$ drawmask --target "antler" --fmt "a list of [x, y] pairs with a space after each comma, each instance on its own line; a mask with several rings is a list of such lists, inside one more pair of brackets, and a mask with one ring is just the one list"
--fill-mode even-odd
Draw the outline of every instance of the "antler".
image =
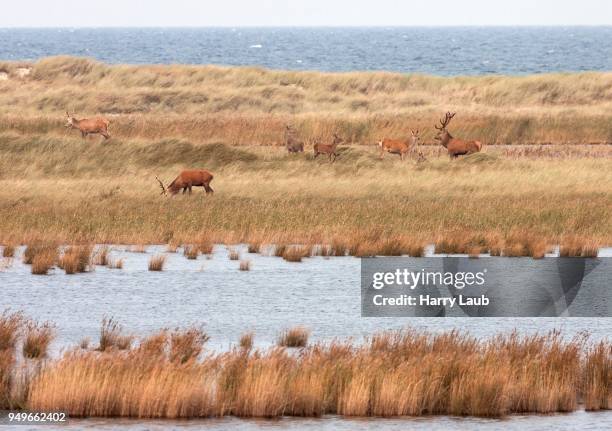
[[162, 181], [156, 176], [155, 179], [156, 177], [156, 179], [159, 183], [162, 190], [163, 191], [159, 194], [166, 194], [166, 189]]
[[445, 116], [444, 120], [440, 120], [441, 126], [442, 127], [438, 127], [437, 125], [433, 126], [438, 130], [442, 130], [445, 129], [450, 122], [452, 118], [457, 114], [455, 113], [447, 112], [445, 115]]

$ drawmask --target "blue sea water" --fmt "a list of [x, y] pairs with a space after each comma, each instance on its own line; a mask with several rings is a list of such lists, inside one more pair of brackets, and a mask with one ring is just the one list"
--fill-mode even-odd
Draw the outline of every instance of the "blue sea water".
[[33, 60], [52, 55], [88, 56], [108, 63], [155, 64], [181, 63], [190, 64], [252, 65], [276, 69], [342, 71], [382, 70], [443, 75], [526, 74], [565, 71], [612, 71], [612, 27], [398, 27], [392, 28], [142, 28], [105, 29], [101, 28], [53, 29], [0, 29], [0, 60]]

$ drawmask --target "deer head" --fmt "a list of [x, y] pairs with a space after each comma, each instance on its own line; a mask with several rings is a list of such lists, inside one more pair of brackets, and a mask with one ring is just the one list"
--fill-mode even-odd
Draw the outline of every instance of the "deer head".
[[160, 195], [165, 195], [167, 194], [167, 190], [162, 181], [156, 176], [157, 177], [155, 177], [158, 182], [160, 186], [162, 191], [161, 191]]
[[71, 116], [67, 110], [66, 112], [66, 118], [67, 122], [65, 125], [66, 128], [73, 128], [74, 126], [74, 117]]
[[333, 136], [332, 146], [333, 145], [337, 145], [343, 143], [343, 139], [338, 136], [338, 135], [334, 133]]
[[445, 115], [445, 118], [440, 120], [440, 126], [436, 125], [434, 127], [439, 131], [434, 138], [435, 139], [441, 142], [443, 146], [451, 137], [450, 133], [447, 131], [447, 127], [450, 122], [456, 113], [447, 112]]
[[415, 147], [419, 145], [421, 139], [420, 132], [417, 128], [416, 130], [411, 130], [411, 137], [412, 145]]

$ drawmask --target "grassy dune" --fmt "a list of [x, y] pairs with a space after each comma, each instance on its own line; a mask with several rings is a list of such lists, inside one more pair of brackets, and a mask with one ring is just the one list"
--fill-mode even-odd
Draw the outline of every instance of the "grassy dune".
[[[551, 74], [521, 77], [490, 76], [449, 78], [380, 72], [370, 73], [331, 73], [276, 71], [248, 67], [186, 66], [109, 66], [82, 58], [54, 57], [33, 64], [0, 62], [0, 71], [8, 78], [0, 81], [0, 132], [15, 131], [22, 133], [60, 133], [65, 109], [83, 116], [103, 114], [112, 119], [112, 131], [123, 138], [159, 139], [172, 137], [202, 142], [220, 141], [231, 144], [275, 145], [281, 141], [283, 126], [289, 122], [296, 125], [304, 139], [327, 137], [336, 131], [353, 143], [371, 143], [382, 136], [405, 137], [411, 127], [429, 131], [444, 111], [453, 110], [459, 111], [452, 128], [458, 135], [469, 135], [489, 144], [528, 143], [593, 143], [612, 142], [612, 73]], [[32, 69], [29, 75], [19, 77], [20, 68]], [[431, 143], [432, 133], [426, 133], [426, 139]]]
[[[612, 73], [557, 74], [520, 77], [438, 77], [384, 73], [330, 73], [274, 71], [252, 68], [227, 68], [212, 66], [109, 66], [86, 59], [59, 57], [32, 63], [0, 63], [0, 129], [0, 242], [12, 244], [41, 239], [68, 242], [184, 242], [200, 234], [216, 242], [343, 242], [347, 249], [372, 249], [376, 237], [418, 244], [446, 239], [466, 247], [500, 247], [511, 241], [556, 244], [566, 241], [595, 245], [612, 245], [612, 194], [611, 145], [568, 145], [612, 142]], [[451, 163], [439, 145], [432, 145], [433, 125], [446, 109], [459, 111], [450, 128], [455, 135], [477, 138], [488, 144], [484, 153]], [[200, 167], [213, 171], [215, 196], [161, 198], [154, 176], [170, 181], [181, 169]], [[402, 165], [393, 154], [379, 162], [373, 142], [382, 136], [403, 137], [416, 127], [423, 129], [425, 162], [408, 161]], [[80, 115], [103, 114], [110, 118], [112, 139], [104, 143], [96, 136], [81, 141], [78, 132], [63, 129], [65, 109]], [[312, 161], [310, 138], [326, 139], [335, 131], [347, 139], [337, 163], [330, 165], [320, 158]], [[282, 147], [283, 127], [292, 122], [306, 143], [307, 154], [288, 156]], [[555, 145], [490, 145], [546, 143]]]
[[27, 363], [17, 366], [17, 347], [24, 322], [23, 315], [0, 314], [0, 369], [0, 408], [23, 408], [41, 411], [65, 411], [71, 416], [159, 418], [180, 418], [234, 416], [241, 417], [276, 417], [285, 416], [316, 417], [327, 414], [386, 417], [446, 414], [497, 417], [513, 413], [546, 413], [575, 411], [581, 402], [587, 410], [611, 409], [611, 344], [605, 340], [593, 346], [585, 337], [565, 341], [558, 333], [539, 336], [500, 335], [489, 340], [479, 340], [456, 331], [435, 335], [409, 330], [374, 334], [362, 343], [339, 341], [306, 345], [307, 340], [299, 339], [299, 353], [279, 346], [257, 351], [252, 347], [253, 333], [242, 336], [240, 345], [222, 353], [206, 352], [204, 345], [209, 337], [199, 328], [166, 330], [138, 339], [122, 333], [122, 327], [110, 319], [103, 322], [98, 346], [90, 347], [85, 343], [66, 352], [61, 357], [42, 362], [55, 327], [30, 323], [26, 334], [30, 348], [22, 351]]

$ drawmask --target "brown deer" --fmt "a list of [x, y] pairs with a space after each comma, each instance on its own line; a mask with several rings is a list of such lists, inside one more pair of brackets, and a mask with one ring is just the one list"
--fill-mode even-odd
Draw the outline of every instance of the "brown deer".
[[99, 134], [103, 136], [105, 140], [110, 138], [110, 134], [108, 132], [108, 127], [110, 123], [107, 119], [103, 118], [82, 119], [80, 120], [72, 116], [66, 111], [67, 120], [66, 127], [70, 129], [78, 129], [81, 133], [83, 138], [85, 138], [90, 134]]
[[206, 194], [214, 192], [210, 184], [214, 177], [209, 171], [192, 169], [193, 170], [183, 170], [166, 188], [162, 182], [156, 175], [156, 179], [162, 189], [161, 194], [164, 195], [168, 193], [171, 195], [176, 195], [182, 188], [183, 194], [187, 192], [190, 194], [192, 193], [192, 187], [202, 186], [205, 190]]
[[333, 136], [333, 140], [331, 144], [323, 144], [318, 142], [313, 145], [314, 153], [314, 158], [318, 157], [318, 155], [323, 154], [327, 154], [330, 162], [333, 163], [338, 155], [336, 152], [337, 145], [343, 142], [343, 140], [335, 134]]
[[451, 159], [456, 158], [460, 155], [467, 155], [482, 151], [482, 143], [476, 140], [468, 141], [456, 138], [455, 138], [448, 132], [447, 127], [450, 122], [456, 113], [447, 112], [444, 119], [440, 121], [440, 126], [433, 126], [439, 131], [435, 137], [436, 140], [440, 141], [440, 144], [446, 148]]
[[397, 140], [385, 138], [378, 142], [380, 149], [380, 159], [383, 160], [385, 153], [398, 154], [403, 162], [405, 154], [406, 154], [415, 150], [420, 141], [419, 129], [415, 130], [417, 131], [411, 130], [411, 137], [404, 142]]
[[291, 126], [287, 125], [285, 131], [285, 145], [289, 153], [298, 153], [304, 151], [304, 143], [300, 140], [295, 137], [295, 130]]

